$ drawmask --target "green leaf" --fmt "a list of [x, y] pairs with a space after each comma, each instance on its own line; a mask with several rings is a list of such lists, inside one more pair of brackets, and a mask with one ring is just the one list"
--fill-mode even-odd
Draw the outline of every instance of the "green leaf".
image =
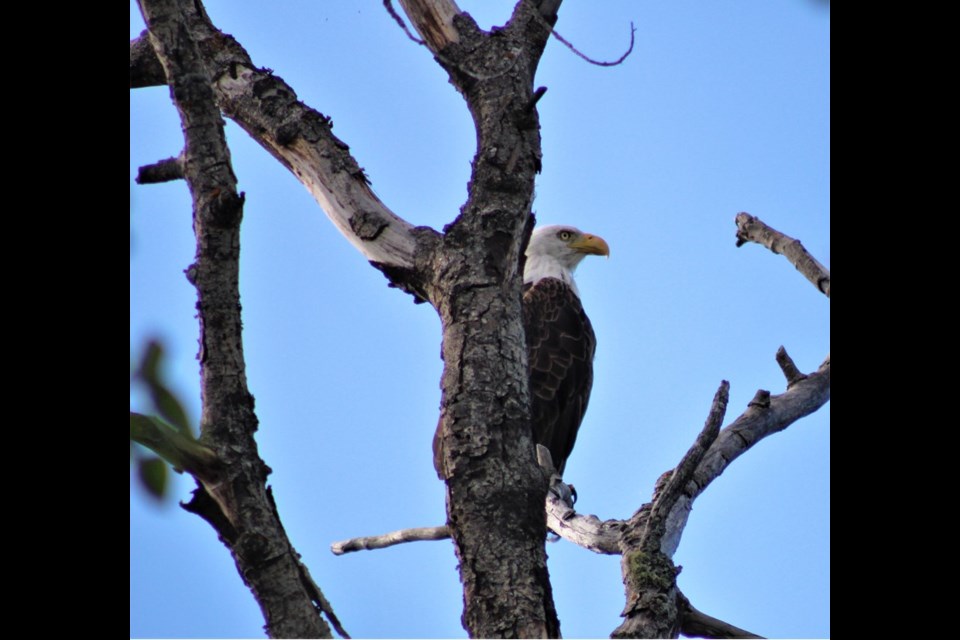
[[160, 421], [150, 416], [130, 411], [130, 420], [131, 440], [139, 442], [146, 434], [150, 433], [150, 429], [162, 429], [166, 426]]
[[168, 422], [175, 427], [181, 433], [192, 437], [193, 435], [189, 425], [185, 410], [179, 401], [170, 390], [158, 381], [148, 382], [148, 389], [159, 414]]
[[168, 476], [168, 467], [166, 463], [159, 458], [154, 457], [144, 459], [140, 461], [138, 470], [141, 483], [148, 493], [158, 499], [162, 499], [167, 488]]
[[217, 464], [218, 460], [214, 452], [201, 444], [189, 434], [182, 433], [159, 417], [145, 415], [130, 411], [130, 436], [131, 440], [149, 449], [163, 458], [177, 471], [186, 470], [193, 472]]
[[177, 428], [182, 434], [193, 437], [188, 418], [182, 403], [168, 387], [162, 379], [161, 370], [165, 353], [162, 345], [157, 339], [152, 339], [147, 343], [135, 376], [145, 384], [158, 413], [170, 424]]
[[160, 364], [164, 355], [164, 350], [162, 345], [157, 339], [151, 339], [147, 344], [144, 350], [138, 370], [138, 374], [144, 381], [149, 382], [157, 378]]

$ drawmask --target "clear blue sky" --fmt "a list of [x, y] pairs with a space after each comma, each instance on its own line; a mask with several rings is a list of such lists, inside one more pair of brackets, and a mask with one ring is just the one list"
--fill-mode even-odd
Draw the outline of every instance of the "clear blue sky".
[[[676, 464], [701, 427], [719, 382], [731, 381], [730, 422], [760, 387], [779, 394], [785, 386], [773, 354], [783, 344], [802, 370], [814, 370], [830, 351], [829, 302], [782, 258], [754, 245], [735, 248], [733, 216], [745, 210], [801, 241], [817, 259], [830, 266], [829, 8], [814, 0], [661, 3], [614, 0], [602, 3], [566, 2], [556, 29], [595, 59], [615, 59], [627, 48], [630, 21], [637, 26], [635, 50], [623, 65], [609, 69], [588, 65], [554, 40], [547, 47], [536, 82], [550, 89], [540, 103], [544, 158], [534, 207], [541, 223], [569, 223], [608, 239], [611, 259], [587, 259], [577, 272], [581, 295], [598, 335], [594, 395], [564, 476], [579, 492], [578, 510], [605, 518], [625, 518], [649, 498], [656, 477]], [[439, 321], [433, 309], [397, 292], [344, 240], [300, 184], [235, 125], [227, 124], [234, 165], [246, 201], [242, 240], [241, 288], [249, 382], [261, 424], [257, 437], [286, 531], [353, 637], [463, 637], [461, 591], [450, 541], [420, 543], [335, 558], [329, 544], [349, 537], [444, 523], [444, 490], [430, 462], [441, 374]], [[464, 198], [476, 139], [467, 108], [427, 50], [410, 42], [377, 1], [261, 3], [236, 0], [205, 3], [215, 23], [239, 39], [258, 65], [273, 68], [311, 106], [330, 116], [385, 203], [410, 222], [439, 228], [456, 216]], [[829, 405], [740, 457], [696, 503], [675, 559], [683, 568], [678, 585], [699, 609], [767, 637], [829, 636]], [[186, 184], [135, 186], [136, 167], [179, 153], [184, 141], [166, 87], [131, 92], [131, 353], [150, 335], [166, 341], [170, 355], [169, 376], [197, 421], [199, 405], [195, 292], [182, 274], [195, 254]], [[177, 476], [171, 501], [158, 506], [131, 482], [131, 635], [137, 637], [263, 637], [261, 613], [210, 526], [175, 505], [189, 496], [191, 480]], [[599, 556], [562, 540], [547, 547], [555, 597], [565, 637], [606, 637], [619, 623], [624, 598], [618, 557]], [[505, 22], [513, 2], [460, 2], [484, 28]], [[131, 38], [144, 28], [138, 10], [131, 4]]]

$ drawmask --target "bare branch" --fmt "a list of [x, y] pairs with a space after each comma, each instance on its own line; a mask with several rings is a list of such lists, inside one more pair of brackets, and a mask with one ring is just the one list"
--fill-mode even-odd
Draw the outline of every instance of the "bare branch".
[[748, 405], [748, 409], [731, 424], [723, 429], [704, 457], [670, 515], [664, 540], [664, 552], [671, 556], [677, 546], [694, 499], [738, 457], [759, 441], [772, 434], [783, 430], [798, 420], [820, 409], [830, 398], [830, 361], [829, 356], [817, 370], [798, 381], [783, 394], [774, 395], [762, 390]]
[[[462, 12], [453, 0], [400, 0], [401, 5], [415, 28], [432, 52], [439, 53], [450, 44], [459, 42], [459, 34], [453, 23], [453, 18]], [[389, 5], [389, 0], [385, 0], [384, 4], [395, 18], [399, 18]]]
[[[386, 9], [411, 40], [420, 45], [427, 46], [431, 49], [436, 59], [449, 70], [454, 68], [460, 73], [479, 81], [495, 79], [513, 70], [519, 58], [518, 51], [507, 57], [508, 63], [504, 68], [493, 73], [477, 73], [466, 68], [440, 53], [438, 49], [413, 35], [409, 30], [402, 18], [392, 6], [392, 0], [384, 0], [384, 5]], [[459, 41], [459, 36], [452, 22], [451, 15], [449, 27], [456, 38], [445, 40], [436, 44], [445, 46], [451, 42]], [[536, 103], [535, 99], [530, 108]], [[542, 92], [537, 99], [542, 97]]]
[[686, 597], [680, 594], [681, 608], [681, 622], [680, 633], [687, 637], [697, 637], [721, 639], [736, 638], [750, 638], [754, 639], [762, 637], [701, 612], [691, 605]]
[[538, 0], [538, 10], [540, 14], [552, 24], [554, 24], [557, 18], [557, 14], [562, 0]]
[[622, 615], [625, 621], [612, 633], [612, 637], [674, 637], [681, 632], [691, 636], [706, 633], [731, 633], [741, 638], [754, 635], [695, 611], [676, 587], [676, 568], [670, 559], [676, 550], [694, 499], [732, 460], [765, 436], [783, 429], [796, 420], [818, 409], [829, 397], [829, 358], [818, 372], [797, 381], [787, 392], [777, 397], [760, 390], [744, 414], [717, 435], [727, 403], [729, 386], [725, 380], [716, 394], [704, 429], [673, 474], [660, 477], [651, 508], [642, 507], [626, 524], [619, 539], [622, 555], [621, 565], [627, 592], [627, 600]]
[[736, 234], [738, 247], [748, 242], [753, 242], [763, 245], [775, 253], [784, 255], [804, 276], [829, 298], [830, 294], [830, 271], [810, 255], [803, 246], [800, 241], [790, 237], [770, 227], [757, 218], [745, 212], [741, 212], [734, 218], [738, 229]]
[[792, 359], [787, 353], [784, 347], [780, 346], [776, 354], [776, 359], [787, 380], [787, 388], [789, 389], [798, 382], [806, 378], [806, 375], [799, 371]]
[[383, 0], [383, 4], [390, 15], [404, 31], [408, 37], [410, 39], [416, 43], [424, 46], [426, 43], [412, 34], [409, 30], [406, 24], [400, 15], [397, 13], [392, 4], [392, 0]]
[[[371, 190], [366, 174], [349, 153], [349, 147], [332, 134], [332, 121], [298, 101], [293, 90], [279, 77], [253, 66], [246, 54], [235, 43], [230, 52], [234, 57], [232, 64], [221, 67], [221, 73], [215, 85], [224, 114], [233, 119], [293, 173], [305, 185], [337, 228], [368, 260], [386, 265], [409, 268], [413, 266], [416, 245], [412, 225], [389, 210]], [[242, 51], [243, 62], [236, 62]], [[230, 41], [220, 40], [227, 46]]]
[[136, 180], [137, 184], [147, 184], [167, 182], [184, 178], [183, 167], [183, 155], [177, 157], [173, 157], [162, 160], [150, 165], [146, 165], [139, 168]]
[[[788, 381], [787, 391], [779, 396], [760, 389], [744, 413], [725, 429], [720, 430], [728, 400], [729, 384], [724, 380], [716, 394], [704, 428], [675, 471], [663, 474], [657, 482], [652, 503], [643, 506], [627, 521], [610, 528], [622, 556], [621, 565], [627, 592], [627, 601], [622, 614], [625, 619], [611, 637], [674, 637], [679, 633], [712, 637], [759, 637], [751, 633], [697, 611], [677, 589], [675, 577], [678, 571], [670, 559], [676, 550], [694, 500], [733, 460], [761, 439], [786, 427], [818, 409], [830, 399], [830, 360], [828, 356], [818, 371], [808, 375], [802, 374], [781, 346], [776, 357]], [[549, 527], [577, 544], [603, 553], [599, 539], [602, 524], [595, 518], [578, 518], [572, 509], [551, 493], [547, 504]], [[575, 521], [584, 532], [570, 535], [564, 523]]]
[[240, 229], [244, 197], [237, 192], [222, 120], [204, 58], [188, 27], [190, 13], [203, 12], [197, 0], [141, 0], [141, 10], [149, 31], [149, 39], [169, 81], [171, 95], [180, 117], [185, 141], [182, 167], [193, 201], [193, 218], [197, 244], [196, 261], [191, 270], [198, 297], [202, 409], [201, 441], [215, 453], [219, 462], [216, 476], [195, 475], [199, 487], [185, 509], [198, 514], [211, 523], [230, 550], [239, 571], [264, 613], [267, 632], [272, 637], [333, 637], [305, 583], [298, 556], [286, 536], [266, 483], [268, 468], [259, 456], [254, 436], [258, 423], [246, 381], [239, 299], [239, 263]]
[[652, 505], [644, 505], [625, 523], [618, 541], [622, 556], [621, 569], [626, 590], [626, 601], [622, 614], [624, 620], [610, 635], [615, 638], [676, 637], [680, 629], [682, 610], [682, 597], [676, 585], [676, 576], [679, 571], [671, 561], [679, 535], [672, 536], [672, 513], [700, 462], [716, 438], [723, 420], [729, 396], [729, 382], [722, 381], [714, 398], [704, 426], [693, 445], [684, 456], [674, 471], [662, 474], [657, 481]]
[[571, 43], [565, 39], [556, 31], [552, 29], [552, 35], [558, 40], [566, 46], [574, 53], [589, 63], [597, 66], [608, 67], [616, 66], [622, 63], [632, 53], [635, 42], [635, 28], [632, 22], [630, 24], [630, 42], [627, 50], [617, 59], [613, 61], [601, 61], [590, 58], [581, 52]]
[[768, 390], [760, 389], [755, 394], [755, 396], [748, 403], [747, 407], [765, 409], [770, 406], [770, 398], [771, 394]]
[[528, 102], [524, 108], [525, 111], [528, 112], [532, 111], [539, 101], [547, 91], [547, 87], [541, 86], [534, 91], [533, 95]]
[[699, 492], [736, 458], [758, 441], [774, 433], [781, 431], [797, 420], [816, 411], [830, 399], [830, 362], [827, 358], [816, 372], [810, 374], [781, 395], [770, 395], [766, 406], [754, 404], [723, 431], [707, 453], [695, 474], [694, 481], [698, 486]]
[[131, 89], [153, 86], [160, 86], [166, 84], [166, 76], [162, 66], [148, 38], [146, 30], [138, 37], [130, 42], [130, 83]]
[[729, 381], [723, 380], [716, 392], [704, 426], [695, 442], [684, 456], [674, 471], [658, 491], [645, 524], [638, 546], [648, 552], [658, 550], [662, 551], [662, 538], [666, 530], [667, 518], [709, 448], [718, 436], [724, 417], [729, 397]]
[[[549, 492], [546, 504], [548, 527], [562, 537], [577, 545], [600, 554], [615, 555], [621, 553], [618, 544], [620, 532], [624, 525], [624, 521], [614, 519], [601, 521], [594, 515], [579, 515], [557, 495]], [[409, 542], [443, 540], [450, 537], [449, 528], [445, 525], [440, 526], [403, 529], [379, 535], [360, 537], [332, 543], [331, 550], [336, 556], [362, 550], [375, 550]]]
[[616, 66], [622, 63], [632, 53], [635, 42], [635, 35], [636, 29], [632, 21], [630, 24], [630, 42], [627, 51], [617, 59], [613, 61], [599, 61], [589, 57], [580, 51], [571, 43], [559, 34], [554, 28], [539, 12], [538, 16], [554, 37], [574, 53], [589, 63], [597, 66], [608, 67]]
[[319, 586], [313, 579], [306, 565], [300, 562], [299, 565], [305, 587], [318, 607], [327, 617], [331, 624], [340, 636], [349, 640], [351, 637], [344, 628], [333, 610], [332, 606], [322, 592]]
[[[620, 529], [624, 526], [623, 520], [614, 520], [600, 521], [595, 515], [579, 515], [556, 494], [549, 492], [546, 504], [548, 527], [562, 537], [584, 548], [602, 554], [613, 555], [621, 553], [618, 543]], [[343, 555], [350, 552], [379, 549], [410, 542], [442, 540], [450, 537], [449, 528], [445, 525], [440, 526], [403, 529], [379, 535], [360, 537], [332, 543], [331, 550], [335, 555]]]
[[[498, 122], [521, 123], [519, 127], [507, 127], [509, 144], [499, 144], [499, 139], [480, 129], [491, 124], [478, 123], [478, 151], [471, 191], [471, 201], [463, 208], [461, 217], [449, 226], [451, 230], [443, 242], [449, 242], [450, 251], [444, 255], [447, 282], [436, 285], [449, 287], [443, 293], [444, 305], [437, 305], [443, 319], [445, 369], [443, 406], [446, 432], [462, 436], [462, 443], [448, 451], [449, 467], [461, 473], [447, 475], [448, 487], [466, 487], [470, 491], [448, 491], [449, 512], [466, 513], [467, 517], [451, 518], [458, 556], [461, 560], [466, 602], [480, 590], [496, 594], [506, 592], [486, 577], [494, 573], [480, 563], [509, 565], [513, 571], [520, 564], [504, 563], [498, 554], [490, 554], [486, 539], [464, 526], [481, 521], [486, 514], [539, 513], [539, 502], [543, 495], [537, 483], [514, 472], [516, 452], [528, 449], [512, 445], [517, 442], [529, 446], [529, 439], [514, 437], [514, 433], [526, 433], [516, 425], [523, 425], [522, 396], [510, 388], [509, 402], [503, 404], [505, 418], [496, 422], [481, 419], [485, 414], [467, 402], [484, 390], [474, 380], [450, 382], [462, 368], [488, 358], [492, 352], [478, 349], [476, 345], [505, 344], [516, 353], [522, 353], [522, 342], [505, 330], [498, 334], [478, 325], [517, 327], [516, 286], [509, 290], [502, 285], [516, 279], [516, 267], [519, 244], [511, 240], [525, 223], [520, 216], [528, 216], [532, 197], [532, 166], [539, 172], [540, 150], [535, 107], [545, 88], [531, 95], [529, 89], [539, 55], [487, 55], [487, 60], [510, 60], [507, 71], [494, 70], [493, 74], [477, 75], [451, 61], [470, 58], [454, 46], [461, 36], [471, 45], [467, 38], [498, 40], [486, 34], [469, 34], [464, 27], [462, 35], [452, 24], [461, 11], [452, 0], [401, 0], [401, 4], [425, 40], [419, 41], [411, 35], [389, 0], [384, 0], [384, 6], [413, 40], [427, 44], [440, 61], [466, 78], [488, 80], [500, 77], [522, 64], [530, 77], [519, 78], [523, 91], [491, 91], [484, 87], [476, 88], [466, 81], [458, 85], [473, 108], [483, 103], [489, 113], [520, 117], [489, 119]], [[431, 231], [418, 229], [394, 214], [373, 194], [363, 170], [348, 152], [348, 147], [332, 134], [332, 122], [323, 115], [304, 106], [289, 86], [269, 71], [256, 68], [236, 42], [215, 30], [207, 21], [197, 0], [193, 2], [197, 8], [190, 29], [200, 29], [205, 65], [196, 65], [185, 72], [198, 76], [209, 87], [212, 81], [222, 109], [302, 181], [321, 204], [333, 222], [362, 253], [388, 274], [415, 268], [427, 235], [438, 236]], [[724, 381], [715, 396], [710, 416], [696, 443], [687, 453], [675, 471], [659, 483], [652, 506], [645, 505], [630, 521], [643, 531], [642, 540], [667, 538], [664, 534], [676, 529], [671, 518], [684, 510], [713, 478], [700, 485], [701, 473], [724, 436], [718, 436], [727, 402], [728, 384]], [[199, 268], [193, 270], [201, 301], [199, 307], [204, 331], [201, 335], [201, 364], [204, 369], [204, 393], [216, 385], [208, 386], [210, 369], [222, 374], [222, 343], [239, 344], [239, 315], [219, 315], [224, 301], [239, 307], [232, 284], [224, 288], [226, 295], [218, 299], [208, 272], [217, 271], [217, 265], [209, 265], [198, 259]], [[243, 198], [237, 194], [232, 174], [228, 176], [218, 175], [219, 183], [203, 183], [204, 175], [187, 175], [195, 199], [198, 235], [218, 249], [224, 238], [210, 232], [210, 217], [227, 228], [227, 233], [237, 235]], [[579, 516], [553, 492], [547, 495], [548, 520], [552, 529], [586, 547], [601, 553], [616, 553], [629, 547], [623, 541], [624, 522], [613, 520], [602, 522], [595, 516]], [[268, 471], [260, 459], [254, 455], [255, 480], [231, 478], [221, 487], [202, 488], [192, 508], [223, 517], [222, 531], [238, 531], [231, 528], [242, 510], [238, 494], [253, 487], [250, 493], [259, 492]], [[214, 400], [210, 415], [206, 415], [206, 396], [204, 425], [207, 433], [222, 435], [237, 452], [250, 441], [257, 423], [252, 411], [252, 400], [246, 390], [241, 350], [235, 372], [240, 392], [233, 397], [245, 422], [234, 428], [236, 415], [227, 415], [223, 425], [219, 423], [220, 412], [229, 409]], [[662, 542], [653, 554], [634, 547], [630, 558], [624, 550], [625, 567], [631, 567], [628, 588], [638, 595], [650, 587], [648, 566], [657, 570], [652, 580], [667, 585], [656, 593], [676, 594], [675, 571], [666, 551], [671, 545]], [[463, 617], [472, 634], [479, 635], [488, 628], [504, 635], [559, 634], [548, 583], [544, 598], [532, 598], [536, 615], [521, 624], [483, 627], [470, 620], [470, 602]], [[411, 541], [444, 539], [451, 536], [451, 528], [443, 526], [396, 531], [383, 535], [354, 539], [332, 544], [332, 551], [337, 555], [361, 549], [375, 549]], [[802, 390], [817, 374], [803, 376], [784, 352], [779, 361], [788, 381], [788, 392], [778, 397], [762, 391], [744, 415], [754, 418], [779, 411], [790, 413], [777, 403], [792, 392]], [[516, 13], [533, 10], [555, 36], [579, 56], [593, 64], [611, 66], [622, 63], [633, 50], [635, 29], [631, 22], [630, 48], [616, 62], [597, 62], [582, 54], [551, 29], [560, 0], [542, 0], [536, 3], [521, 0]], [[301, 582], [312, 599], [330, 618], [337, 630], [346, 636], [306, 567], [299, 563]], [[541, 42], [532, 37], [530, 46], [497, 51], [495, 43], [487, 49], [496, 53], [530, 52], [546, 42], [548, 32], [537, 29]], [[511, 494], [526, 498], [525, 509], [502, 508], [503, 486], [511, 487]], [[685, 614], [692, 620], [690, 629], [705, 628], [715, 620], [689, 606]], [[156, 71], [134, 71], [134, 57], [141, 57], [144, 65], [149, 64], [149, 55], [141, 52], [134, 54], [134, 42], [131, 46], [131, 85], [135, 75], [156, 80]], [[531, 540], [542, 548], [543, 524], [541, 517], [536, 529], [528, 525], [522, 528], [527, 542]], [[769, 433], [757, 434], [742, 425], [743, 431], [734, 434], [745, 443], [744, 450]], [[628, 600], [624, 615], [636, 615], [649, 604], [638, 597]], [[168, 69], [163, 78], [170, 77], [176, 96], [178, 74], [171, 73], [170, 62], [157, 44], [157, 52]], [[504, 358], [512, 363], [503, 378], [510, 382], [524, 379], [514, 373], [522, 358]], [[460, 311], [483, 307], [489, 314], [482, 324]], [[205, 93], [197, 100], [206, 111], [195, 117], [210, 120], [209, 107], [215, 101]], [[515, 104], [501, 106], [489, 97], [494, 94], [520, 96]], [[478, 264], [491, 267], [477, 279], [464, 278], [472, 272], [464, 267]], [[284, 553], [295, 557], [292, 547], [278, 555], [267, 549], [270, 561], [285, 564]], [[493, 200], [482, 197], [492, 192], [498, 193], [496, 213], [483, 207]], [[540, 564], [532, 563], [537, 579], [546, 575], [545, 557]], [[482, 217], [490, 221], [484, 238], [475, 222]], [[498, 295], [514, 306], [501, 305], [505, 311], [486, 303], [490, 298], [499, 303]], [[493, 233], [497, 236], [496, 254], [484, 243]], [[489, 424], [497, 424], [497, 440], [483, 439], [490, 433]], [[152, 2], [157, 6], [172, 6], [171, 0], [140, 0], [146, 4]], [[235, 277], [230, 263], [217, 277]], [[215, 324], [211, 319], [225, 320], [226, 330], [205, 326]], [[826, 398], [829, 399], [829, 358], [826, 365]], [[185, 132], [192, 116], [182, 109]], [[285, 635], [280, 627], [268, 629], [272, 635]], [[438, 52], [449, 48], [454, 51], [448, 59]], [[223, 533], [231, 545], [237, 541], [237, 536]], [[482, 342], [490, 335], [509, 339]], [[771, 418], [778, 425], [786, 418], [777, 414]], [[525, 566], [513, 572], [526, 575], [531, 572]], [[826, 276], [824, 292], [829, 296], [829, 272]], [[229, 172], [229, 158], [221, 156], [222, 163]], [[788, 423], [771, 427], [770, 433], [785, 427]], [[475, 257], [492, 256], [488, 264]], [[148, 168], [159, 172], [163, 162]], [[206, 77], [206, 67], [212, 70], [213, 78]], [[513, 466], [499, 465], [501, 457]], [[545, 625], [541, 623], [544, 608], [547, 612]], [[754, 435], [754, 440], [746, 441], [745, 433]], [[501, 438], [499, 433], [507, 433], [512, 439]], [[249, 578], [238, 560], [244, 579]], [[522, 486], [514, 480], [519, 477], [526, 483]], [[467, 18], [462, 18], [456, 23], [462, 26]], [[214, 526], [222, 530], [214, 516]], [[723, 460], [728, 464], [735, 456]], [[468, 287], [457, 287], [467, 281]], [[737, 426], [738, 420], [725, 433]], [[494, 525], [496, 531], [505, 530]], [[507, 353], [502, 350], [493, 355]]]
[[349, 152], [349, 146], [332, 134], [332, 120], [299, 101], [294, 90], [270, 70], [256, 67], [245, 50], [232, 37], [224, 35], [212, 25], [204, 12], [195, 9], [185, 11], [188, 30], [200, 49], [212, 79], [217, 101], [224, 114], [234, 120], [255, 140], [291, 171], [316, 199], [335, 226], [367, 259], [380, 265], [404, 269], [412, 268], [418, 243], [411, 224], [390, 211], [371, 190], [367, 176]]
[[[829, 354], [817, 372], [807, 375], [801, 373], [782, 347], [777, 352], [777, 360], [788, 381], [787, 391], [780, 395], [772, 395], [768, 390], [759, 390], [750, 402], [746, 411], [721, 432], [706, 454], [669, 515], [666, 532], [662, 541], [662, 551], [671, 557], [677, 548], [694, 499], [740, 455], [760, 440], [787, 427], [797, 420], [816, 411], [830, 399], [830, 361]], [[807, 254], [799, 242], [770, 228], [749, 214], [741, 213], [736, 218], [738, 229], [738, 245], [748, 241], [760, 242], [777, 253], [784, 253], [806, 277], [816, 284], [829, 296], [829, 272]]]
[[331, 544], [331, 551], [336, 555], [342, 555], [346, 553], [362, 550], [370, 550], [384, 548], [409, 542], [438, 540], [450, 538], [450, 529], [445, 525], [440, 526], [415, 528], [399, 530], [380, 535], [355, 538], [337, 542]]
[[621, 520], [611, 520], [601, 521], [596, 515], [579, 515], [559, 496], [552, 491], [546, 496], [547, 527], [563, 538], [577, 545], [600, 554], [615, 555], [621, 552], [619, 544], [620, 536], [625, 522]]

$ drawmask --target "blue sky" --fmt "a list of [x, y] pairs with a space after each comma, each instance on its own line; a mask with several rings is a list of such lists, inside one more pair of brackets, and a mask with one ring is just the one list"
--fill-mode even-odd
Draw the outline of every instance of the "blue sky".
[[[626, 517], [649, 498], [656, 477], [676, 464], [701, 428], [719, 381], [731, 381], [730, 422], [759, 389], [784, 390], [774, 351], [783, 344], [802, 370], [815, 370], [830, 349], [828, 301], [783, 259], [753, 244], [736, 249], [734, 215], [745, 210], [801, 241], [816, 258], [830, 267], [829, 8], [813, 0], [721, 2], [611, 0], [603, 3], [566, 2], [556, 29], [594, 59], [616, 59], [628, 46], [630, 21], [637, 26], [635, 52], [618, 68], [589, 66], [556, 41], [549, 43], [535, 83], [549, 87], [540, 104], [544, 158], [534, 208], [542, 224], [569, 223], [607, 239], [612, 257], [584, 261], [576, 277], [598, 337], [593, 397], [564, 476], [579, 490], [578, 510], [605, 518]], [[351, 537], [444, 522], [444, 490], [432, 467], [431, 442], [439, 406], [440, 328], [435, 311], [398, 292], [347, 243], [300, 184], [235, 125], [227, 123], [235, 171], [246, 197], [241, 254], [241, 286], [248, 379], [261, 425], [257, 437], [286, 531], [353, 637], [463, 637], [461, 591], [450, 541], [420, 543], [335, 558], [329, 543]], [[295, 88], [301, 100], [329, 116], [386, 204], [408, 221], [438, 229], [455, 217], [464, 199], [476, 139], [466, 106], [427, 51], [408, 40], [377, 1], [259, 3], [236, 0], [205, 3], [214, 22]], [[674, 561], [683, 566], [678, 584], [698, 609], [770, 638], [829, 636], [829, 405], [739, 458], [697, 501]], [[131, 353], [150, 335], [164, 339], [170, 356], [168, 374], [196, 422], [199, 412], [195, 292], [182, 274], [195, 253], [186, 184], [135, 185], [136, 167], [177, 154], [184, 143], [166, 88], [131, 91]], [[158, 505], [131, 482], [131, 637], [263, 637], [260, 611], [209, 525], [175, 505], [189, 496], [191, 480], [177, 476], [171, 501]], [[565, 637], [606, 637], [620, 622], [623, 594], [618, 557], [599, 556], [562, 540], [547, 547], [557, 609]], [[484, 28], [504, 23], [512, 2], [460, 2]], [[144, 28], [137, 8], [131, 4], [131, 38]], [[131, 409], [144, 406], [131, 392]]]

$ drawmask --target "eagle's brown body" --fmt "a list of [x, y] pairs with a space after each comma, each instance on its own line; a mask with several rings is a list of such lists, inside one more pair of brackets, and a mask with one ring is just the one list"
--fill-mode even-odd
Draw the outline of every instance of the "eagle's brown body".
[[[556, 470], [562, 474], [573, 447], [588, 404], [593, 380], [593, 360], [596, 344], [594, 331], [583, 309], [572, 273], [586, 255], [609, 255], [609, 248], [603, 239], [567, 226], [554, 225], [535, 229], [532, 235], [525, 255], [523, 304], [522, 309], [527, 348], [532, 431], [535, 442], [549, 448]], [[441, 434], [439, 424], [434, 440], [434, 463], [439, 475], [444, 478]]]
[[535, 442], [548, 448], [558, 472], [562, 475], [567, 459], [573, 448], [579, 428], [587, 408], [593, 381], [593, 361], [596, 344], [595, 333], [578, 297], [568, 285], [554, 278], [544, 278], [533, 284], [527, 285], [523, 297], [523, 321], [526, 334], [531, 405], [531, 420]]

